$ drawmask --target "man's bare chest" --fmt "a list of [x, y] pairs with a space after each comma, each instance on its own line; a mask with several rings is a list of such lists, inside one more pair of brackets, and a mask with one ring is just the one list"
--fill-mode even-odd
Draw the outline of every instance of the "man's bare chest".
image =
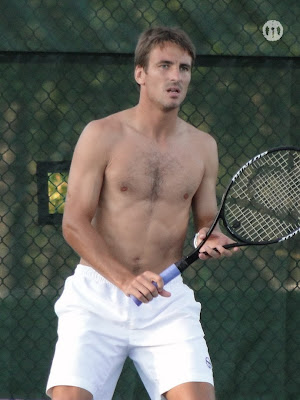
[[193, 175], [193, 171], [198, 167], [189, 155], [189, 152], [180, 150], [177, 155], [167, 151], [162, 152], [153, 149], [137, 148], [126, 152], [116, 152], [112, 158], [105, 174], [105, 184], [111, 190], [122, 193], [125, 195], [131, 195], [138, 199], [143, 199], [151, 201], [166, 200], [173, 198], [185, 200], [192, 197], [200, 184], [199, 173]]

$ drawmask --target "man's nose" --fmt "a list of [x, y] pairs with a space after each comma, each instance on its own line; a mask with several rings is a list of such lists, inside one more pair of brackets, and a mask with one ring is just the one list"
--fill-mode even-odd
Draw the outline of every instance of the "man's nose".
[[179, 68], [175, 67], [173, 69], [172, 67], [171, 76], [171, 80], [174, 81], [179, 81], [180, 79], [180, 72]]

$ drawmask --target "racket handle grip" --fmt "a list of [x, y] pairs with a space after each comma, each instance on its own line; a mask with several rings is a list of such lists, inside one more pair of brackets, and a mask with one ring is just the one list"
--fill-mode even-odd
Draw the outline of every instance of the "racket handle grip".
[[[232, 244], [227, 244], [223, 246], [226, 249], [230, 249], [236, 247], [244, 246], [247, 244], [239, 243], [230, 243]], [[203, 252], [203, 254], [208, 255], [208, 253], [207, 252]], [[218, 251], [215, 247], [214, 250], [218, 252]]]
[[[180, 274], [181, 273], [180, 271], [175, 264], [172, 264], [160, 274], [164, 282], [164, 286], [165, 285]], [[142, 302], [132, 295], [130, 295], [130, 298], [134, 301], [137, 306], [139, 306], [143, 303]], [[157, 283], [153, 282], [155, 286], [157, 285], [155, 284]]]
[[227, 244], [223, 246], [225, 249], [230, 249], [235, 247], [239, 247], [239, 245], [243, 245], [244, 244], [234, 243], [230, 243], [232, 244]]

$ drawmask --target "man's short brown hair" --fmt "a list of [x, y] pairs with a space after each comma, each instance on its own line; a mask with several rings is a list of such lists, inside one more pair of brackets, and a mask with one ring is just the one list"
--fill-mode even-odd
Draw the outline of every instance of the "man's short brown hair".
[[195, 47], [189, 37], [184, 31], [179, 28], [175, 27], [155, 27], [147, 30], [142, 33], [138, 41], [135, 52], [135, 56], [134, 63], [136, 67], [138, 65], [144, 68], [147, 68], [149, 59], [149, 55], [151, 51], [154, 47], [158, 45], [162, 45], [167, 42], [173, 43], [179, 46], [184, 50], [188, 52], [192, 59], [192, 64], [194, 63], [196, 55]]

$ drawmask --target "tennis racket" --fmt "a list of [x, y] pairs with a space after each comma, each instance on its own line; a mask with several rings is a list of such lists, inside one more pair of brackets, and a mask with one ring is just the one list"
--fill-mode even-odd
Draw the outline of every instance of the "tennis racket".
[[[220, 219], [223, 225], [236, 242], [225, 246], [226, 249], [242, 246], [275, 244], [286, 240], [297, 234], [300, 230], [300, 149], [293, 147], [278, 147], [257, 155], [242, 166], [232, 179], [223, 196], [219, 210], [205, 237], [192, 253], [184, 257], [179, 261], [171, 265], [160, 274], [166, 284], [180, 274], [198, 258], [199, 249], [205, 244]], [[132, 295], [133, 300], [138, 306], [142, 303]]]

